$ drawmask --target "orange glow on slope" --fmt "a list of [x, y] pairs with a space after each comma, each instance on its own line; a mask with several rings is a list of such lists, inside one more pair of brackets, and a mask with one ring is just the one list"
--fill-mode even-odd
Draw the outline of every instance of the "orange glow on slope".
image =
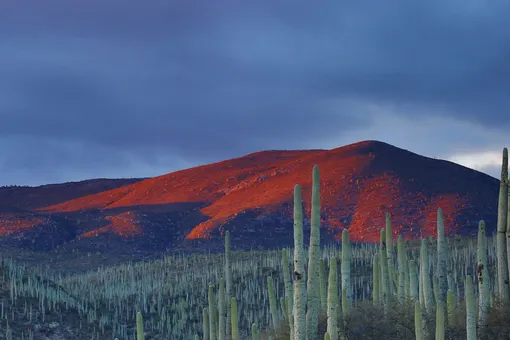
[[119, 236], [127, 238], [139, 235], [143, 233], [143, 231], [138, 224], [138, 222], [136, 219], [136, 215], [132, 212], [127, 212], [119, 214], [105, 217], [106, 220], [110, 221], [110, 224], [84, 233], [79, 236], [82, 237], [98, 237], [101, 233], [112, 232]]
[[[444, 212], [446, 233], [454, 232], [457, 227], [454, 222], [468, 206], [469, 200], [456, 194], [441, 194], [444, 186], [438, 185], [429, 194], [423, 193], [436, 180], [422, 174], [414, 179], [413, 171], [403, 172], [396, 171], [395, 164], [403, 164], [409, 160], [405, 151], [388, 146], [384, 146], [368, 141], [330, 150], [292, 151], [269, 151], [256, 153], [243, 157], [189, 169], [141, 181], [127, 186], [80, 198], [42, 209], [42, 211], [65, 212], [94, 209], [104, 210], [123, 207], [189, 202], [202, 202], [207, 204], [200, 212], [210, 219], [194, 227], [185, 238], [190, 239], [201, 239], [210, 237], [212, 231], [235, 218], [238, 214], [251, 209], [260, 209], [264, 213], [279, 212], [292, 218], [292, 208], [283, 211], [282, 203], [292, 203], [294, 184], [301, 184], [306, 217], [310, 217], [312, 169], [315, 164], [319, 165], [321, 177], [321, 213], [322, 225], [327, 224], [335, 237], [340, 238], [342, 229], [348, 227], [351, 239], [355, 241], [378, 242], [380, 229], [385, 227], [385, 212], [391, 212], [394, 237], [400, 233], [406, 238], [434, 235], [437, 208], [441, 207]], [[126, 213], [105, 217], [111, 223], [104, 227], [82, 234], [87, 237], [109, 231], [121, 236], [134, 236], [143, 232], [134, 214]], [[434, 161], [417, 155], [410, 161], [420, 163], [419, 168]]]
[[47, 220], [41, 218], [29, 217], [25, 219], [19, 219], [19, 217], [8, 215], [0, 215], [0, 236], [5, 236], [16, 233], [22, 232], [22, 231], [31, 229], [35, 227], [40, 224], [47, 222]]

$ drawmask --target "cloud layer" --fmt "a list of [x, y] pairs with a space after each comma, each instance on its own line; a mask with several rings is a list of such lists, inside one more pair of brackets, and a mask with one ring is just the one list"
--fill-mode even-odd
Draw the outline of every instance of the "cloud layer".
[[[0, 4], [0, 132], [2, 158], [0, 162], [0, 184], [36, 184], [96, 177], [123, 177], [148, 176], [266, 149], [330, 148], [364, 139], [378, 139], [422, 154], [455, 160], [469, 166], [486, 163], [467, 159], [500, 152], [504, 143], [508, 143], [510, 87], [510, 4], [504, 0], [459, 2], [450, 0], [421, 2], [390, 0], [383, 3], [374, 0], [352, 1], [319, 0], [315, 1], [247, 0], [190, 1], [92, 0], [78, 4], [64, 0], [26, 1], [4, 0]], [[496, 176], [499, 171], [493, 165], [480, 169]]]

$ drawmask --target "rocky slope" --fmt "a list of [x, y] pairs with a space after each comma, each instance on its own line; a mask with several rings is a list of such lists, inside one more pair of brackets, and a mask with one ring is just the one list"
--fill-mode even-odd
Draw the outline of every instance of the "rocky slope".
[[10, 188], [11, 192], [3, 196], [0, 188], [0, 242], [7, 242], [12, 246], [36, 250], [49, 250], [57, 248], [98, 249], [110, 252], [116, 249], [156, 251], [165, 250], [213, 250], [221, 247], [221, 235], [226, 228], [231, 231], [233, 245], [243, 248], [270, 248], [292, 245], [292, 196], [294, 183], [302, 186], [305, 211], [309, 217], [311, 171], [314, 164], [318, 164], [321, 172], [322, 227], [324, 242], [338, 240], [343, 228], [349, 228], [351, 237], [355, 241], [377, 241], [386, 211], [392, 214], [394, 232], [403, 234], [407, 238], [433, 235], [437, 207], [444, 209], [446, 233], [463, 235], [474, 234], [479, 219], [485, 219], [490, 233], [494, 230], [497, 210], [498, 181], [492, 177], [447, 161], [432, 159], [377, 141], [365, 141], [330, 150], [278, 151], [264, 151], [233, 159], [167, 174], [162, 176], [123, 183], [110, 181], [102, 190], [88, 190], [62, 186], [31, 188], [28, 195], [25, 188]]

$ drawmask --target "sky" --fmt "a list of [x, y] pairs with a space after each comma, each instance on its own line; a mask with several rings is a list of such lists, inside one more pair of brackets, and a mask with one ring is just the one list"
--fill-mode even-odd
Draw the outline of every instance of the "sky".
[[363, 140], [379, 140], [430, 157], [448, 159], [499, 178], [502, 148], [510, 144], [510, 1], [452, 0], [411, 1], [407, 0], [242, 0], [1, 0], [0, 5], [0, 185], [36, 185], [94, 178], [147, 177], [269, 149], [328, 149]]

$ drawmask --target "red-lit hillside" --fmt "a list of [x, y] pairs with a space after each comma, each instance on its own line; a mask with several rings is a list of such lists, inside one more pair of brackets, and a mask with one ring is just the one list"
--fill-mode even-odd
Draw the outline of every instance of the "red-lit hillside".
[[[311, 171], [314, 164], [318, 164], [321, 172], [322, 219], [325, 239], [339, 237], [343, 228], [349, 228], [351, 239], [359, 241], [375, 241], [379, 239], [379, 231], [384, 225], [384, 213], [391, 212], [395, 233], [402, 233], [408, 237], [433, 234], [435, 223], [435, 212], [439, 206], [444, 210], [447, 233], [473, 233], [479, 219], [484, 218], [490, 228], [495, 223], [498, 181], [491, 177], [449, 162], [423, 157], [381, 142], [366, 141], [331, 150], [289, 151], [265, 151], [230, 160], [180, 171], [134, 183], [126, 186], [78, 198], [33, 211], [30, 216], [9, 216], [25, 221], [20, 231], [27, 235], [28, 225], [40, 230], [37, 235], [44, 238], [44, 230], [51, 229], [57, 239], [59, 229], [65, 230], [66, 238], [60, 241], [75, 245], [101, 243], [105, 248], [109, 242], [121, 240], [127, 244], [152, 249], [180, 248], [199, 243], [204, 246], [217, 243], [223, 230], [229, 229], [238, 246], [249, 247], [257, 246], [268, 247], [290, 245], [292, 241], [292, 194], [295, 183], [302, 185], [305, 210], [309, 217]], [[13, 233], [13, 221], [0, 228], [8, 229]]]

